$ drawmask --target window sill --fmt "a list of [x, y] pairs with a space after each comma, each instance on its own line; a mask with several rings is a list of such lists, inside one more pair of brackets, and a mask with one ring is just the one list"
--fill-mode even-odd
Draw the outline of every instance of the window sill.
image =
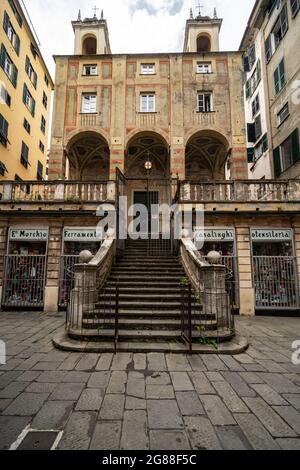
[[87, 75], [88, 74], [83, 74], [80, 76], [85, 77], [90, 77], [88, 78], [95, 77], [99, 77], [99, 74]]
[[99, 114], [100, 116], [101, 114], [101, 112], [97, 113], [99, 112], [93, 112], [95, 113], [89, 112], [80, 112], [79, 115], [91, 115], [89, 116], [93, 115], [94, 116]]
[[196, 114], [212, 114], [216, 113], [216, 111], [196, 111]]
[[139, 75], [144, 77], [151, 76], [155, 76], [158, 74], [156, 73], [149, 74], [141, 73]]
[[196, 72], [196, 75], [214, 75], [214, 72]]
[[155, 114], [153, 115], [157, 114], [161, 114], [158, 112], [147, 112], [139, 111], [141, 112], [137, 112], [137, 114]]

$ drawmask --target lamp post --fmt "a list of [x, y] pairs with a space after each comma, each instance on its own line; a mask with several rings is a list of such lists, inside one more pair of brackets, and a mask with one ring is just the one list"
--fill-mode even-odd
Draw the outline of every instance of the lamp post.
[[[153, 167], [151, 159], [150, 154], [151, 153], [147, 152], [147, 157], [144, 165], [147, 175], [147, 200], [148, 220], [148, 232], [150, 232], [151, 234], [151, 205], [149, 187], [149, 183], [150, 173]], [[149, 237], [149, 233], [148, 234]]]

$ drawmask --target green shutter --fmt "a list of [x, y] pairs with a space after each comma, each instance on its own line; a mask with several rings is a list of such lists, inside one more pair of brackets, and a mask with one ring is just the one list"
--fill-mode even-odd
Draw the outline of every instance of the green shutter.
[[285, 84], [286, 81], [285, 76], [285, 71], [284, 60], [282, 60], [279, 65], [279, 69], [280, 83], [280, 89], [282, 89]]
[[276, 147], [273, 152], [274, 164], [274, 168], [275, 176], [276, 178], [280, 176], [282, 172], [281, 163], [280, 147]]
[[249, 79], [246, 83], [246, 98], [248, 98], [251, 94], [251, 80]]
[[18, 56], [19, 56], [20, 52], [20, 39], [18, 35], [16, 35], [15, 50]]
[[274, 73], [274, 80], [275, 90], [275, 94], [278, 95], [280, 90], [280, 83], [279, 68], [277, 68]]
[[4, 13], [3, 28], [7, 35], [8, 32], [9, 22], [9, 16], [6, 11]]
[[248, 148], [247, 151], [248, 163], [252, 163], [254, 162], [255, 150], [254, 148]]
[[268, 134], [266, 134], [268, 133], [264, 134], [262, 141], [262, 144], [263, 152], [266, 152], [268, 149]]
[[36, 104], [35, 100], [32, 98], [32, 106], [31, 113], [33, 117], [35, 116], [35, 112]]
[[6, 56], [7, 54], [6, 48], [5, 47], [3, 43], [1, 46], [0, 61], [0, 65], [4, 70]]
[[26, 106], [26, 99], [28, 90], [26, 84], [24, 84], [23, 91], [23, 102]]
[[33, 85], [36, 90], [37, 87], [37, 75], [34, 71], [33, 80]]
[[292, 145], [293, 163], [299, 162], [298, 161], [300, 160], [300, 156], [299, 137], [299, 132], [298, 127], [292, 134]]
[[16, 66], [13, 63], [13, 67], [12, 80], [11, 78], [12, 83], [15, 88], [17, 87], [18, 74], [18, 70]]

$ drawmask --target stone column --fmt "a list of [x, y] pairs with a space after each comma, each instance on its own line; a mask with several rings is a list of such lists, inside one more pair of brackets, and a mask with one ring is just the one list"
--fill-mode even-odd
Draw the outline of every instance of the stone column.
[[62, 224], [55, 224], [49, 227], [48, 257], [47, 271], [45, 293], [44, 307], [44, 311], [48, 313], [54, 313], [58, 311], [59, 289], [61, 261], [62, 245]]
[[119, 145], [113, 145], [110, 150], [110, 174], [109, 178], [113, 181], [116, 177], [116, 169], [119, 168], [119, 169], [123, 174], [125, 170], [125, 150], [123, 146]]
[[245, 226], [236, 227], [237, 248], [239, 280], [240, 302], [240, 314], [242, 315], [255, 316], [255, 292], [253, 284], [252, 269], [251, 249], [251, 245], [250, 232], [249, 227]]
[[0, 306], [1, 304], [2, 297], [3, 281], [5, 266], [5, 257], [7, 250], [7, 243], [8, 225], [8, 221], [6, 220], [1, 220], [0, 225]]
[[243, 180], [248, 179], [248, 173], [247, 154], [247, 150], [245, 146], [242, 146], [238, 147], [233, 147], [230, 159], [230, 169], [231, 179], [236, 180]]
[[52, 144], [52, 145], [49, 157], [49, 180], [52, 181], [61, 180], [65, 180], [66, 170], [66, 158], [65, 153], [63, 149], [60, 145], [56, 146]]

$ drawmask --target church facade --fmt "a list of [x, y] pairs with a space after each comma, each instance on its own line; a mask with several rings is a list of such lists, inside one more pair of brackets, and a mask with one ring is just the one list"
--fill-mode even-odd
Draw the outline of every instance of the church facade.
[[220, 52], [219, 47], [219, 34], [222, 23], [215, 11], [213, 17], [193, 16], [192, 11], [186, 27], [183, 53], [141, 54], [112, 54], [107, 24], [103, 16], [84, 19], [80, 16], [72, 23], [75, 37], [74, 55], [56, 57], [55, 97], [49, 167], [49, 181], [36, 183], [1, 183], [0, 260], [2, 308], [39, 308], [49, 312], [65, 307], [72, 287], [74, 268], [79, 259], [79, 253], [86, 248], [95, 256], [100, 246], [95, 228], [98, 222], [97, 209], [102, 202], [114, 205], [119, 212], [118, 196], [128, 197], [128, 204], [176, 203], [192, 212], [202, 203], [205, 214], [205, 243], [201, 254], [205, 257], [210, 250], [220, 251], [233, 285], [233, 299], [236, 311], [244, 315], [259, 313], [299, 313], [300, 237], [300, 184], [296, 181], [251, 181], [247, 179], [248, 164], [243, 97], [243, 52]]

